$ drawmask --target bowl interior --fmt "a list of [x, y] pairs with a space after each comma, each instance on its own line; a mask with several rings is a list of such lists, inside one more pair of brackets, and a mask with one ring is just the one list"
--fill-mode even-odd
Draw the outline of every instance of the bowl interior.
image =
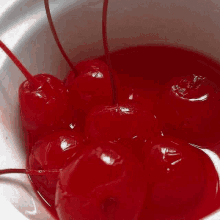
[[[132, 46], [151, 44], [166, 44], [195, 50], [209, 56], [220, 62], [220, 55], [219, 51], [220, 43], [220, 2], [212, 0], [189, 0], [185, 1], [167, 0], [157, 0], [153, 1], [145, 0], [113, 0], [109, 1], [108, 20], [108, 39], [110, 51], [116, 50]], [[2, 17], [1, 21], [3, 25], [1, 38], [17, 56], [32, 74], [43, 73], [43, 72], [55, 75], [62, 80], [65, 77], [69, 68], [59, 51], [56, 45], [48, 25], [44, 7], [43, 1], [25, 0], [17, 0]], [[55, 26], [60, 40], [65, 50], [74, 64], [82, 60], [103, 55], [102, 32], [101, 28], [102, 8], [103, 1], [99, 0], [83, 0], [71, 1], [55, 0], [50, 2], [50, 7]], [[18, 96], [18, 90], [19, 86], [25, 79], [17, 68], [9, 58], [2, 52], [0, 52], [0, 87], [1, 91], [0, 96], [0, 110], [1, 118], [0, 129], [1, 147], [0, 152], [2, 156], [1, 161], [1, 168], [25, 167], [26, 161], [26, 152], [24, 147], [23, 134], [19, 115]], [[16, 198], [13, 198], [9, 192], [4, 194], [17, 209], [30, 219], [39, 219], [39, 215], [47, 216], [47, 219], [52, 218], [40, 204], [32, 193], [30, 199], [27, 193], [20, 190], [19, 193], [23, 193], [27, 196], [26, 202], [35, 201], [34, 203], [38, 210], [35, 215], [24, 209], [20, 209]], [[27, 178], [21, 175], [13, 175], [13, 179], [18, 179], [31, 191]]]

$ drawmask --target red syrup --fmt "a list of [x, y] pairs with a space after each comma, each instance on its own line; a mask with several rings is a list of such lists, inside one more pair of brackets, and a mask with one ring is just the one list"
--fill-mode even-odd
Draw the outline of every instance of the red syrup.
[[[112, 67], [117, 74], [120, 81], [120, 86], [118, 94], [120, 104], [120, 99], [124, 100], [124, 91], [130, 89], [130, 88], [139, 90], [147, 94], [151, 110], [156, 111], [156, 108], [159, 97], [160, 90], [162, 90], [165, 84], [175, 77], [179, 77], [194, 73], [195, 70], [200, 75], [208, 76], [208, 78], [216, 83], [218, 88], [220, 88], [220, 64], [198, 52], [186, 50], [186, 49], [169, 46], [159, 45], [150, 45], [146, 46], [131, 47], [110, 53], [110, 56]], [[34, 188], [50, 213], [58, 220], [54, 205], [47, 202], [44, 198], [48, 196], [42, 194], [33, 182], [32, 183]], [[103, 56], [96, 58], [106, 62], [106, 58]], [[135, 100], [141, 103], [143, 99], [141, 97]], [[132, 101], [132, 95], [127, 99]]]

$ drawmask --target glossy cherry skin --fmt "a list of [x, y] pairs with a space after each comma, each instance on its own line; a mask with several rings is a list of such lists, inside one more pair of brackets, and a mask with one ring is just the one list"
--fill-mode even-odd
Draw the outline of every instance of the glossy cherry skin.
[[27, 80], [20, 85], [19, 92], [19, 96], [20, 112], [23, 126], [26, 130], [35, 131], [38, 129], [43, 130], [59, 128], [67, 128], [73, 121], [73, 113], [69, 106], [69, 94], [62, 81], [51, 75], [47, 74], [40, 74], [33, 76], [40, 82], [41, 86], [36, 88]]
[[90, 145], [77, 156], [61, 171], [56, 193], [56, 208], [59, 218], [63, 220], [77, 219], [78, 220], [85, 219], [90, 220], [108, 220], [112, 219], [117, 220], [137, 220], [142, 207], [146, 191], [146, 186], [143, 174], [143, 167], [133, 155], [128, 152], [126, 148], [114, 143], [103, 142]]
[[95, 60], [91, 60], [83, 61], [77, 64], [76, 68], [79, 74], [75, 79], [74, 75], [71, 71], [65, 81], [65, 84], [70, 91], [71, 101], [74, 109], [77, 109], [87, 113], [95, 106], [101, 104], [108, 105], [112, 103], [112, 90], [110, 78], [109, 68], [106, 63], [97, 59]]
[[[199, 219], [209, 212], [210, 212], [210, 207], [214, 206], [217, 194], [215, 189], [219, 187], [219, 178], [212, 162], [208, 156], [201, 150], [188, 144], [181, 140], [170, 137], [161, 137], [152, 140], [145, 145], [143, 149], [144, 149], [145, 160], [144, 164], [146, 177], [148, 180], [147, 185], [150, 193], [146, 197], [144, 208], [142, 214], [141, 220], [151, 216], [151, 219], [155, 219], [178, 220], [182, 218], [187, 219]], [[193, 214], [195, 218], [192, 218]]]
[[137, 155], [141, 152], [141, 144], [136, 145], [135, 143], [133, 147], [132, 141], [138, 141], [143, 143], [151, 137], [158, 135], [160, 132], [157, 119], [153, 114], [153, 113], [140, 105], [132, 103], [134, 104], [122, 104], [111, 106], [98, 106], [91, 111], [87, 117], [86, 121], [85, 132], [87, 138], [92, 141], [105, 140], [115, 142], [130, 142], [130, 146], [135, 148], [133, 152]]
[[[60, 130], [62, 131], [55, 132], [42, 138], [36, 142], [32, 149], [32, 151], [29, 157], [29, 165], [30, 169], [41, 169], [45, 170], [60, 169], [62, 168], [69, 158], [76, 154], [83, 146], [83, 137], [78, 133], [74, 131], [64, 130]], [[58, 174], [48, 174], [45, 176], [31, 176], [32, 181], [37, 189], [44, 197], [49, 203], [54, 205], [55, 194], [56, 186], [58, 178]]]
[[164, 133], [184, 139], [192, 143], [204, 146], [205, 145], [209, 145], [219, 140], [220, 128], [220, 117], [219, 112], [220, 108], [219, 93], [214, 84], [206, 78], [198, 75], [193, 74], [188, 76], [184, 77], [173, 78], [165, 87], [165, 88], [161, 93], [161, 98], [159, 102], [157, 115], [163, 125]]

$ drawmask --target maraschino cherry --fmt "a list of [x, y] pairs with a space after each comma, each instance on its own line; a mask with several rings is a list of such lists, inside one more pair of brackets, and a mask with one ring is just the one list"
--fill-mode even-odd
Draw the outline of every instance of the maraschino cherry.
[[88, 146], [78, 155], [72, 158], [71, 162], [61, 171], [56, 193], [56, 208], [59, 218], [63, 220], [78, 219], [83, 219], [92, 220], [96, 219], [109, 220], [119, 220], [123, 219], [130, 220], [137, 220], [141, 211], [146, 191], [146, 186], [143, 172], [143, 168], [139, 161], [123, 147], [121, 145], [108, 142], [103, 142], [101, 143], [96, 143]]
[[165, 133], [184, 139], [192, 143], [204, 146], [205, 145], [211, 145], [219, 140], [220, 128], [220, 122], [219, 109], [220, 111], [219, 93], [216, 88], [215, 84], [213, 83], [205, 77], [197, 74], [195, 74], [182, 77], [173, 78], [166, 86], [164, 90], [161, 91], [161, 98], [159, 102], [158, 109], [158, 114], [157, 114], [163, 125]]
[[[62, 130], [60, 131], [54, 132], [38, 140], [34, 145], [31, 153], [29, 157], [29, 165], [30, 169], [35, 170], [47, 170], [62, 169], [67, 160], [78, 152], [83, 146], [83, 137], [78, 133], [74, 131], [66, 130]], [[51, 174], [39, 176], [30, 176], [33, 182], [38, 191], [44, 195], [46, 200], [51, 204], [54, 204], [54, 200], [58, 175], [56, 172], [55, 174]]]
[[64, 81], [66, 86], [70, 92], [71, 101], [73, 108], [86, 114], [94, 107], [98, 105], [109, 105], [113, 102], [112, 98], [114, 91], [112, 91], [112, 86], [111, 82], [113, 77], [117, 87], [118, 85], [118, 81], [117, 76], [114, 72], [112, 68], [104, 62], [98, 59], [93, 60], [86, 60], [82, 61], [75, 66], [74, 69], [70, 71]]
[[[91, 110], [86, 119], [85, 128], [85, 132], [88, 139], [92, 141], [103, 140], [125, 143], [129, 141], [132, 142], [133, 139], [139, 139], [143, 143], [150, 137], [157, 135], [159, 132], [158, 125], [156, 117], [150, 109], [145, 108], [141, 105], [135, 102], [129, 102], [121, 103], [118, 96], [118, 89], [116, 81], [114, 76], [111, 70], [111, 62], [109, 54], [107, 38], [106, 29], [106, 19], [107, 7], [108, 1], [104, 1], [103, 10], [103, 43], [105, 51], [106, 59], [108, 64], [112, 90], [112, 101], [111, 105], [103, 105], [97, 106]], [[137, 146], [130, 145], [135, 147], [138, 155], [139, 154], [141, 146]]]
[[[91, 111], [86, 120], [85, 134], [90, 141], [106, 140], [116, 142], [124, 142], [124, 140], [129, 140], [130, 142], [138, 140], [142, 140], [142, 144], [151, 137], [155, 136], [160, 135], [160, 131], [158, 127], [158, 123], [157, 119], [152, 112], [142, 107], [141, 105], [132, 103], [133, 104], [122, 104], [110, 106], [98, 106]], [[138, 149], [131, 149], [135, 151], [141, 152], [138, 146], [133, 146]]]
[[26, 81], [22, 83], [19, 89], [19, 99], [21, 111], [21, 115], [24, 127], [28, 130], [36, 130], [40, 128], [44, 129], [48, 128], [67, 128], [72, 121], [73, 115], [70, 109], [68, 92], [61, 81], [55, 77], [51, 75], [47, 74], [39, 74], [34, 76], [41, 84], [41, 86], [35, 89], [30, 82]]
[[[85, 118], [88, 113], [94, 106], [101, 105], [110, 105], [112, 102], [112, 92], [110, 74], [108, 65], [104, 62], [98, 59], [92, 60], [85, 60], [81, 62], [74, 66], [66, 54], [60, 42], [55, 29], [50, 12], [48, 0], [44, 0], [46, 12], [52, 33], [59, 49], [65, 59], [69, 65], [71, 69], [64, 80], [65, 85], [70, 92], [70, 102], [72, 107], [72, 111], [74, 111], [76, 116], [75, 118], [78, 123], [83, 131]], [[116, 75], [113, 76], [116, 78]]]
[[[151, 216], [151, 219], [174, 219], [176, 220], [182, 218], [191, 219], [192, 213], [196, 216], [194, 219], [200, 219], [204, 213], [207, 214], [210, 212], [210, 207], [215, 204], [214, 200], [216, 199], [217, 193], [216, 189], [219, 187], [219, 179], [215, 168], [209, 157], [204, 152], [197, 148], [192, 146], [181, 140], [171, 137], [161, 137], [152, 140], [145, 145], [144, 149], [145, 161], [144, 163], [148, 189], [149, 189], [142, 214], [141, 220]], [[200, 210], [196, 214], [194, 213], [196, 209]]]
[[63, 128], [61, 127], [67, 128], [72, 122], [73, 118], [73, 114], [69, 107], [69, 95], [67, 90], [61, 81], [55, 77], [51, 75], [47, 74], [40, 74], [33, 76], [29, 73], [26, 69], [15, 56], [6, 46], [1, 40], [0, 42], [0, 46], [18, 67], [27, 79], [27, 80], [20, 85], [19, 90], [19, 96], [20, 112], [24, 128], [31, 131], [35, 131], [40, 129], [44, 130], [48, 129]]
[[[176, 220], [181, 218], [192, 219], [200, 219], [218, 207], [219, 198], [216, 190], [219, 186], [219, 178], [211, 161], [202, 151], [180, 140], [170, 137], [161, 137], [157, 119], [154, 114], [154, 108], [151, 97], [147, 100], [149, 94], [142, 91], [138, 88], [127, 87], [125, 92], [120, 93], [111, 65], [108, 49], [106, 31], [107, 0], [103, 3], [103, 35], [104, 45], [108, 66], [99, 60], [83, 61], [73, 68], [65, 82], [66, 87], [70, 89], [71, 95], [71, 109], [69, 105], [68, 90], [64, 87], [63, 83], [54, 77], [46, 74], [31, 76], [13, 55], [2, 45], [4, 49], [24, 73], [28, 80], [21, 85], [19, 92], [23, 125], [27, 130], [49, 132], [50, 135], [39, 139], [33, 146], [29, 160], [31, 169], [13, 169], [0, 171], [0, 174], [11, 173], [24, 173], [29, 174], [37, 187], [49, 202], [54, 204], [54, 195], [56, 199], [56, 209], [60, 219], [64, 220], [75, 219], [130, 220], [163, 219]], [[187, 119], [192, 129], [195, 129], [202, 117], [211, 116], [215, 118], [218, 107], [212, 103], [216, 101], [214, 88], [204, 83], [204, 77], [195, 76], [174, 84], [174, 90], [180, 101], [176, 110], [167, 114], [172, 119], [172, 113], [181, 115], [179, 120], [174, 121], [173, 127], [183, 119], [184, 105], [180, 103], [186, 99], [186, 103], [202, 97], [208, 101], [200, 105], [196, 104], [195, 109], [203, 108], [202, 113], [195, 117], [187, 112]], [[75, 132], [65, 130], [54, 133], [50, 131], [68, 127], [72, 121], [75, 110], [88, 114], [86, 121], [86, 134], [91, 143], [85, 148], [81, 135]], [[161, 109], [169, 109], [168, 104], [178, 103], [168, 91], [162, 95]], [[132, 148], [138, 159], [125, 147], [116, 142]], [[166, 125], [167, 115], [163, 113], [159, 115]], [[207, 106], [213, 107], [214, 114], [209, 116]], [[195, 131], [195, 136], [191, 140], [197, 144], [199, 135]], [[144, 162], [144, 166], [138, 161], [140, 153]], [[189, 127], [183, 127], [185, 137]], [[205, 133], [203, 128], [199, 129], [200, 135]], [[166, 131], [171, 128], [164, 125]], [[189, 104], [189, 109], [194, 107]], [[178, 119], [178, 115], [173, 117]]]
[[71, 101], [74, 109], [77, 109], [87, 113], [95, 106], [98, 105], [103, 104], [107, 105], [112, 103], [112, 91], [109, 73], [109, 69], [107, 65], [102, 61], [97, 59], [95, 60], [91, 60], [83, 61], [76, 65], [76, 68], [79, 74], [75, 79], [72, 79], [72, 75], [69, 74], [65, 82], [65, 84], [70, 91]]

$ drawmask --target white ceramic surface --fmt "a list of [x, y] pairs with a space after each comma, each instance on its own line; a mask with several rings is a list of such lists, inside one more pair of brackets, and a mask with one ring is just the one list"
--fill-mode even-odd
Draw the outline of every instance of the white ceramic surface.
[[[108, 25], [108, 34], [110, 50], [115, 50], [125, 47], [152, 43], [177, 45], [200, 51], [220, 61], [220, 0], [109, 0]], [[0, 37], [19, 58], [32, 74], [45, 72], [57, 75], [60, 79], [64, 78], [69, 68], [63, 59], [54, 41], [48, 25], [44, 8], [43, 0], [0, 0]], [[77, 62], [86, 58], [103, 55], [103, 51], [101, 31], [102, 0], [50, 0], [50, 6], [56, 29], [62, 44], [73, 62]], [[20, 126], [18, 106], [18, 87], [25, 80], [18, 69], [4, 53], [0, 50], [0, 158], [0, 168], [25, 168], [26, 156]], [[52, 218], [40, 204], [36, 198], [25, 175], [10, 175], [0, 177], [0, 209], [8, 210], [9, 215], [0, 219], [43, 219], [47, 220]], [[220, 214], [217, 213], [206, 219], [220, 220]], [[219, 167], [218, 156], [215, 167]], [[10, 214], [15, 214], [16, 218], [11, 217]], [[220, 150], [216, 149], [217, 154]]]

